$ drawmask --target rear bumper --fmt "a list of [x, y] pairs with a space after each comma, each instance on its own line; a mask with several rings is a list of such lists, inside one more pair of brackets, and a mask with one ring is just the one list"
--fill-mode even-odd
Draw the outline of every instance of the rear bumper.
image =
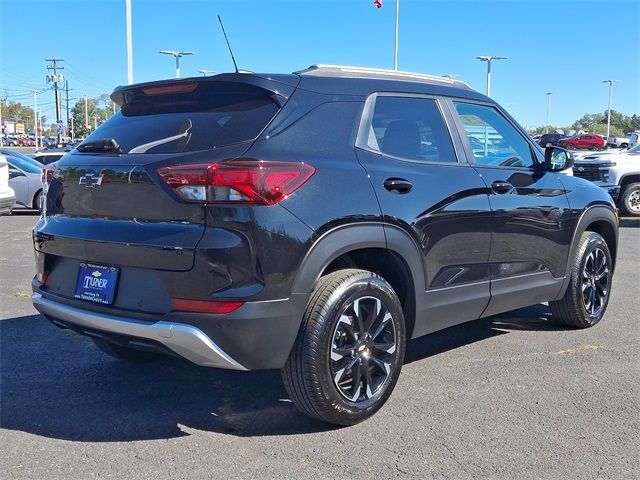
[[33, 293], [32, 300], [35, 308], [52, 322], [61, 321], [63, 326], [71, 324], [81, 329], [94, 330], [149, 340], [159, 343], [184, 358], [196, 364], [204, 366], [240, 370], [248, 370], [232, 358], [217, 345], [201, 330], [191, 325], [166, 321], [151, 323], [84, 310], [50, 300], [37, 293]]
[[175, 354], [199, 365], [218, 368], [245, 370], [281, 368], [285, 363], [297, 336], [309, 294], [292, 294], [289, 298], [276, 300], [247, 302], [237, 310], [229, 314], [210, 314], [174, 312], [159, 315], [101, 306], [88, 302], [57, 296], [39, 288], [38, 284], [34, 279], [32, 300], [34, 307], [54, 324], [91, 336], [95, 336], [127, 346], [148, 349], [149, 345], [162, 347], [153, 349]]

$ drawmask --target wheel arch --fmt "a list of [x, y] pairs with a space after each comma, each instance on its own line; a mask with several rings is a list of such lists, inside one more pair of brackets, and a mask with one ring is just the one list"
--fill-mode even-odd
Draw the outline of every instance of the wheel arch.
[[343, 225], [332, 229], [323, 234], [314, 244], [303, 260], [293, 283], [293, 294], [310, 294], [319, 278], [328, 273], [344, 268], [357, 268], [372, 271], [386, 279], [395, 290], [402, 304], [408, 339], [412, 335], [415, 322], [416, 300], [420, 291], [425, 289], [423, 264], [420, 253], [414, 241], [408, 234], [397, 227], [374, 222]]
[[569, 252], [565, 274], [565, 278], [560, 292], [556, 299], [557, 300], [563, 297], [570, 282], [571, 272], [572, 266], [580, 238], [585, 231], [590, 231], [600, 234], [604, 238], [611, 253], [613, 268], [615, 267], [618, 243], [618, 218], [612, 207], [601, 205], [593, 205], [584, 210], [577, 223], [574, 231]]
[[[621, 177], [619, 181], [619, 185], [621, 186], [622, 190], [628, 185], [632, 183], [640, 182], [640, 173], [629, 173], [631, 174], [626, 174]], [[623, 193], [623, 191], [621, 191], [621, 196]]]

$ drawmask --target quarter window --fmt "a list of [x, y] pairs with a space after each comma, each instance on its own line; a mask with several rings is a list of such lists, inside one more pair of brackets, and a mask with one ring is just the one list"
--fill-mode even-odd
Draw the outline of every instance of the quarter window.
[[455, 107], [463, 126], [473, 152], [473, 163], [480, 165], [514, 167], [531, 167], [534, 163], [530, 145], [519, 133], [495, 108], [481, 105], [455, 102]]
[[369, 149], [384, 154], [413, 161], [436, 162], [457, 162], [452, 143], [449, 133], [435, 100], [423, 98], [405, 97], [380, 96], [376, 100], [374, 111], [368, 130], [366, 144]]

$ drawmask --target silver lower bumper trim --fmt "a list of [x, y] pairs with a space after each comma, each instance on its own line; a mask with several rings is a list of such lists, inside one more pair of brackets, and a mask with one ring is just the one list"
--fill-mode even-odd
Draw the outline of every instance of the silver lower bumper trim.
[[33, 293], [32, 299], [34, 307], [44, 315], [79, 326], [108, 332], [153, 340], [162, 344], [184, 358], [198, 365], [220, 368], [239, 370], [248, 370], [228, 355], [219, 347], [201, 330], [191, 325], [162, 321], [151, 324], [133, 319], [108, 315], [84, 310], [55, 302], [47, 299], [38, 293]]

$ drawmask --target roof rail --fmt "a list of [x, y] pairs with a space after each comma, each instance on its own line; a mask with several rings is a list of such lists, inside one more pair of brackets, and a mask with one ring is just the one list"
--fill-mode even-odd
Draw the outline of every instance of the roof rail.
[[435, 81], [453, 85], [454, 84], [461, 84], [468, 87], [466, 83], [461, 81], [441, 76], [432, 75], [386, 69], [364, 67], [322, 64], [314, 64], [305, 69], [293, 72], [296, 74], [305, 74], [322, 71], [341, 73], [350, 74], [348, 73], [357, 74], [384, 75], [409, 79]]

